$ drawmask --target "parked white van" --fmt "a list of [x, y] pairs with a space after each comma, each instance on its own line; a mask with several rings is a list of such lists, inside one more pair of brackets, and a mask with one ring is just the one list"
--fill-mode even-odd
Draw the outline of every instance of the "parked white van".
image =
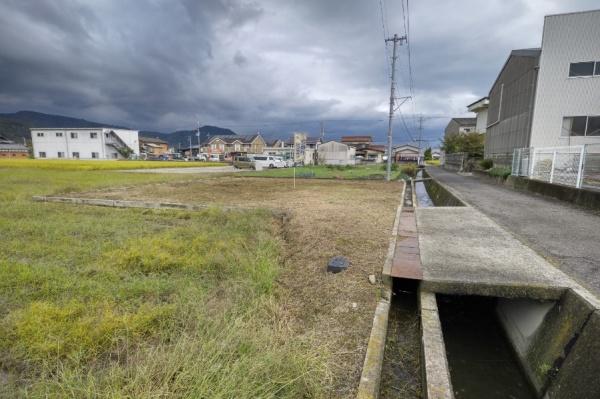
[[254, 155], [253, 157], [257, 171], [263, 168], [282, 168], [286, 167], [286, 163], [278, 157], [267, 155]]

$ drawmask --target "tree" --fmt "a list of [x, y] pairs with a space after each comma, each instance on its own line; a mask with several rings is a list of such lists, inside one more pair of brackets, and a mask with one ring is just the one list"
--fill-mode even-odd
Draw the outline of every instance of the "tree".
[[447, 154], [463, 152], [468, 153], [469, 157], [479, 158], [483, 156], [484, 150], [484, 135], [479, 133], [474, 132], [465, 134], [457, 133], [449, 134], [443, 139], [442, 148]]
[[426, 149], [424, 153], [424, 159], [427, 160], [432, 160], [432, 151], [431, 147], [430, 147]]

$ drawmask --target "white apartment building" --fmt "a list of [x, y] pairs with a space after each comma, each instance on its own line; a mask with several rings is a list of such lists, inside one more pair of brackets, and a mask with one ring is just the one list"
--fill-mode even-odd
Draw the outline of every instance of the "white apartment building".
[[530, 147], [541, 147], [570, 146], [585, 144], [600, 143], [600, 10], [545, 16], [541, 53], [532, 122]]
[[30, 128], [32, 138], [33, 152], [35, 158], [62, 159], [123, 159], [131, 155], [140, 156], [138, 131], [134, 130], [106, 128]]

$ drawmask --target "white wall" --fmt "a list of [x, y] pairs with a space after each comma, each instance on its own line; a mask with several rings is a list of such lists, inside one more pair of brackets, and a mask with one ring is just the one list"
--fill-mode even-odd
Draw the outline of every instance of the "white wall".
[[488, 114], [488, 109], [486, 108], [479, 111], [476, 114], [476, 131], [479, 133], [486, 133]]
[[600, 137], [561, 136], [564, 116], [587, 116], [600, 115], [600, 76], [586, 77], [568, 77], [570, 62], [600, 61], [600, 10], [591, 12], [577, 13], [549, 16], [545, 17], [540, 63], [531, 134], [531, 146], [536, 147], [562, 146], [592, 143], [600, 143]]
[[[122, 129], [92, 128], [69, 128], [65, 129], [51, 128], [36, 128], [31, 130], [34, 158], [40, 158], [40, 152], [45, 152], [47, 159], [58, 159], [58, 152], [64, 152], [64, 159], [73, 159], [73, 152], [79, 152], [79, 159], [92, 159], [92, 152], [97, 152], [100, 159], [114, 159], [114, 154], [117, 154], [118, 160], [123, 158], [114, 147], [105, 144], [107, 132], [113, 131], [133, 150], [136, 155], [139, 155], [139, 146], [138, 131]], [[72, 138], [70, 133], [77, 133], [77, 138]], [[91, 138], [91, 133], [96, 133], [96, 138]], [[43, 133], [42, 137], [38, 137], [38, 133]], [[62, 136], [56, 135], [62, 133]]]
[[318, 158], [319, 162], [328, 165], [355, 165], [355, 149], [344, 144], [332, 141], [326, 143], [322, 144], [318, 147]]

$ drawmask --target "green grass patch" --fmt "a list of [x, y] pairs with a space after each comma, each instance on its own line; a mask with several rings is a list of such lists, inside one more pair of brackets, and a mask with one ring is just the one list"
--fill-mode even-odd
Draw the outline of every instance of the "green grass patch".
[[217, 208], [196, 212], [167, 210], [121, 209], [32, 202], [29, 196], [169, 180], [174, 177], [96, 171], [90, 172], [29, 169], [0, 169], [0, 230], [2, 234], [0, 245], [0, 358], [3, 382], [0, 386], [0, 397], [237, 397], [241, 398], [272, 397], [293, 398], [322, 396], [328, 372], [325, 367], [327, 352], [306, 338], [291, 337], [277, 298], [275, 282], [280, 268], [280, 225], [267, 210], [225, 211]]
[[125, 160], [99, 160], [95, 161], [89, 160], [56, 160], [34, 159], [21, 159], [17, 160], [9, 159], [2, 159], [0, 162], [0, 168], [27, 169], [39, 169], [69, 171], [115, 170], [149, 169], [164, 168], [178, 168], [201, 167], [225, 166], [225, 163], [209, 162], [162, 161], [147, 161]]
[[[385, 169], [378, 165], [364, 165], [352, 166], [333, 165], [329, 166], [304, 166], [295, 168], [296, 178], [336, 179], [364, 179], [383, 180], [386, 174]], [[241, 176], [274, 177], [279, 178], [292, 178], [294, 175], [294, 168], [282, 168], [278, 169], [268, 169], [261, 171], [240, 173]], [[392, 179], [398, 179], [402, 174], [397, 170], [392, 170]]]

